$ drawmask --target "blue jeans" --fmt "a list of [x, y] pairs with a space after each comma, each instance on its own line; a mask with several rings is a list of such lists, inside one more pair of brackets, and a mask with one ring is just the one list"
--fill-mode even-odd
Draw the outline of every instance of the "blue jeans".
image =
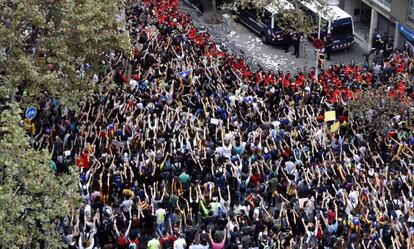
[[159, 236], [162, 237], [165, 230], [166, 229], [165, 222], [164, 223], [158, 224], [156, 224], [156, 231]]

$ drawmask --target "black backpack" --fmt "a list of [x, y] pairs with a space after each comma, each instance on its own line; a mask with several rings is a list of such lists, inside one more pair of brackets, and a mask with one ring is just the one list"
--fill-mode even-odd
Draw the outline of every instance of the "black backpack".
[[239, 189], [241, 193], [242, 193], [246, 192], [247, 186], [245, 179], [244, 181], [243, 179], [240, 183]]
[[162, 249], [172, 249], [173, 247], [172, 243], [171, 243], [170, 239], [165, 239], [163, 244]]

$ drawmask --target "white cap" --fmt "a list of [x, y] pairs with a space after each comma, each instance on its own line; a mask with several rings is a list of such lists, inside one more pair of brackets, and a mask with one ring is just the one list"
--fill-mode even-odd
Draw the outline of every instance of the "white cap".
[[371, 176], [375, 175], [374, 174], [374, 169], [372, 168], [371, 167], [368, 171], [368, 175]]
[[275, 121], [273, 122], [272, 123], [272, 124], [275, 128], [280, 126], [281, 123], [279, 121]]

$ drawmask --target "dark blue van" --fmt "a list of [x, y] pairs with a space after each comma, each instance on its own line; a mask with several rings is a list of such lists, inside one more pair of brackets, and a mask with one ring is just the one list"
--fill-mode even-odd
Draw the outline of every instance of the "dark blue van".
[[[354, 43], [354, 29], [352, 16], [351, 16], [343, 10], [336, 6], [328, 6], [325, 12], [321, 14], [321, 20], [322, 24], [321, 31], [321, 40], [329, 33], [331, 34], [332, 38], [332, 50], [343, 50], [348, 49], [352, 47]], [[308, 14], [313, 16], [318, 21], [318, 15], [320, 8], [318, 8], [316, 4], [312, 4], [304, 2], [302, 2], [304, 9]], [[317, 38], [317, 29], [314, 34], [310, 38]]]
[[277, 15], [278, 13], [274, 7], [273, 9], [270, 5], [261, 10], [257, 10], [253, 8], [238, 9], [238, 21], [242, 23], [259, 35], [264, 43], [269, 44], [278, 44], [282, 43], [284, 39], [283, 35], [283, 31], [276, 23]]

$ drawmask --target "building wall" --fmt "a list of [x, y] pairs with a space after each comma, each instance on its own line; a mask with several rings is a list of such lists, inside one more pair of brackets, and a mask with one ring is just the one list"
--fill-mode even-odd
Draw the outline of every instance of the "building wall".
[[[414, 0], [391, 0], [391, 7], [388, 4], [390, 0], [340, 0], [340, 7], [353, 17], [354, 23], [362, 22], [359, 24], [365, 24], [370, 25], [369, 30], [369, 35], [367, 34], [369, 44], [367, 49], [370, 49], [372, 45], [372, 39], [376, 31], [394, 38], [394, 46], [399, 47], [405, 42], [405, 38], [397, 28], [399, 24], [401, 24], [414, 33], [414, 14], [411, 15], [411, 20], [408, 20], [408, 14], [410, 9], [413, 14], [414, 12], [414, 6], [410, 8], [410, 2], [414, 1]], [[370, 17], [367, 17], [368, 13], [363, 14], [364, 10], [360, 8], [364, 5], [361, 3], [364, 3], [372, 9]], [[359, 9], [359, 15], [356, 15], [355, 9]]]
[[[385, 17], [388, 18], [390, 18], [391, 10], [378, 3], [377, 1], [369, 0], [361, 0], [364, 2], [368, 5], [375, 9], [377, 11]], [[409, 1], [407, 0], [392, 0], [395, 1]]]
[[[391, 13], [397, 24], [399, 23], [406, 27], [408, 29], [412, 31], [414, 31], [414, 26], [413, 17], [409, 18], [410, 5], [410, 1], [413, 1], [411, 0], [394, 0], [392, 4], [392, 8]], [[405, 38], [402, 34], [402, 33], [397, 30], [395, 34], [398, 34], [397, 40], [395, 46], [398, 47], [402, 47], [406, 42]], [[412, 8], [411, 11], [412, 13]]]
[[391, 12], [391, 16], [398, 20], [398, 21], [402, 23], [406, 22], [407, 18], [409, 2], [411, 0], [393, 0], [392, 3]]
[[382, 34], [393, 37], [395, 32], [395, 23], [393, 22], [389, 19], [383, 16], [382, 14], [378, 14], [377, 30]]
[[344, 9], [345, 1], [346, 0], [339, 0], [338, 8], [339, 7], [342, 9]]
[[[356, 22], [360, 21], [360, 18], [362, 14], [361, 11], [361, 0], [346, 0], [348, 1], [344, 1], [344, 8], [343, 6], [344, 11], [351, 15], [355, 23]], [[358, 8], [359, 12], [358, 15], [354, 15], [357, 14], [355, 10], [357, 10]]]

